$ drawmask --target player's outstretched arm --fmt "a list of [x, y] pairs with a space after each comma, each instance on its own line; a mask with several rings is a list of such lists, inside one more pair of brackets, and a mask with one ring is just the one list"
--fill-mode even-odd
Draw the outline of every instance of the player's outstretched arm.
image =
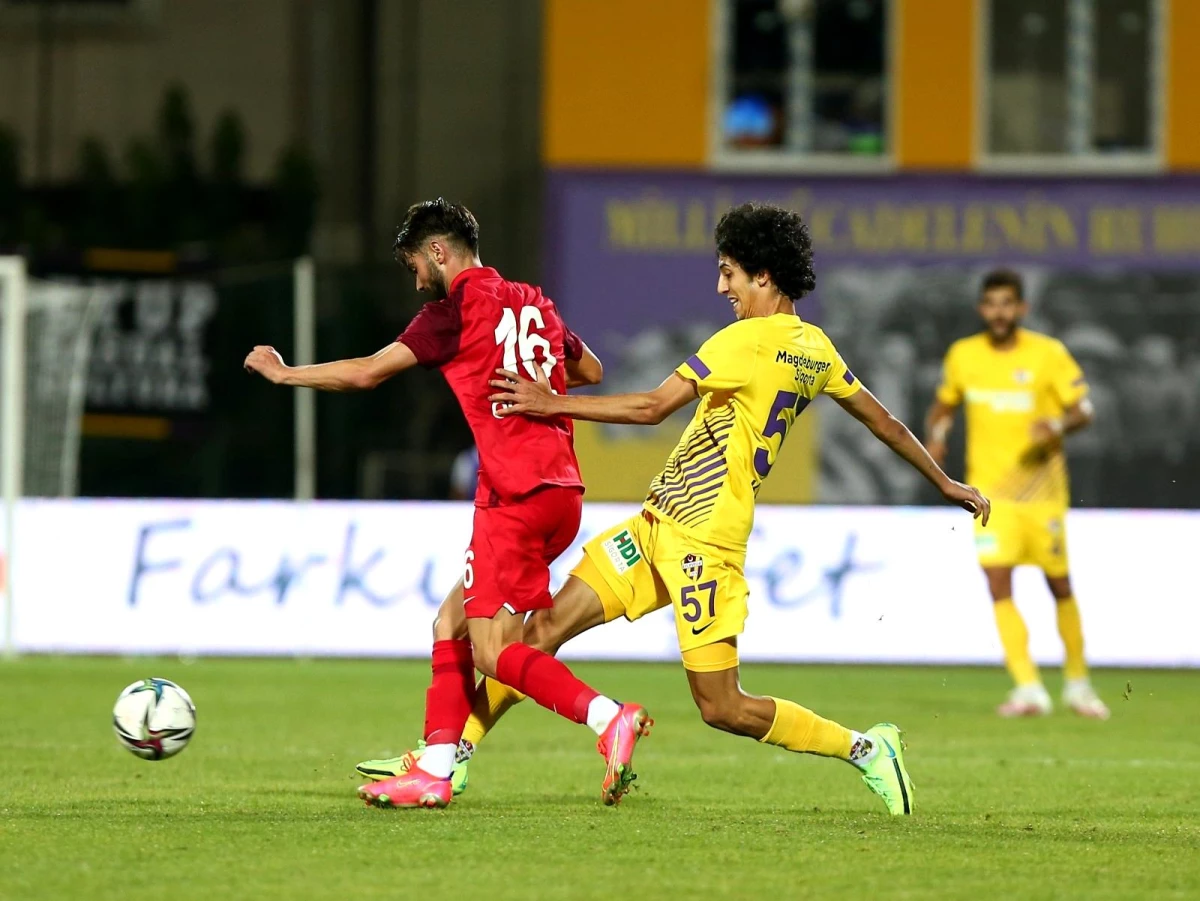
[[934, 484], [946, 500], [970, 511], [986, 525], [990, 514], [990, 501], [974, 488], [950, 479], [926, 449], [903, 423], [892, 414], [864, 387], [848, 397], [836, 399], [841, 406], [870, 429], [872, 433]]
[[532, 381], [508, 370], [497, 370], [498, 377], [489, 383], [496, 391], [489, 400], [501, 406], [498, 411], [500, 416], [523, 414], [536, 417], [561, 416], [590, 421], [621, 424], [656, 425], [698, 396], [694, 383], [674, 373], [653, 391], [605, 396], [558, 395], [553, 392], [543, 370], [535, 366], [537, 381]]
[[582, 356], [577, 360], [568, 359], [565, 364], [568, 388], [574, 388], [583, 386], [600, 384], [603, 378], [603, 365], [599, 359], [586, 344], [581, 341], [582, 349]]
[[244, 368], [250, 372], [256, 372], [275, 384], [338, 392], [372, 390], [384, 381], [416, 364], [417, 360], [411, 349], [398, 340], [370, 356], [302, 366], [287, 366], [276, 349], [269, 346], [256, 346], [244, 360]]

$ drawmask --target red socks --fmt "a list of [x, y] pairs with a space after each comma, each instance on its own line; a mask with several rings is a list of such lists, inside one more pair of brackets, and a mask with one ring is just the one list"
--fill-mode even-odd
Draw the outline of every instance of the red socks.
[[[586, 724], [589, 705], [599, 694], [574, 676], [568, 667], [553, 657], [527, 645], [517, 643], [506, 648], [497, 659], [497, 676], [499, 681], [534, 699], [538, 704], [576, 723]], [[471, 645], [468, 640], [443, 640], [434, 642], [432, 656], [432, 680], [426, 700], [425, 740], [427, 744], [457, 744], [471, 711], [474, 694], [474, 666]]]
[[474, 667], [471, 643], [467, 640], [441, 640], [434, 642], [432, 654], [432, 682], [427, 692], [425, 730], [424, 736], [427, 744], [457, 744], [471, 711], [474, 692]]
[[496, 667], [498, 680], [533, 699], [538, 704], [576, 723], [586, 724], [589, 705], [599, 694], [572, 674], [568, 667], [553, 657], [524, 644], [517, 643], [509, 646], [498, 657]]

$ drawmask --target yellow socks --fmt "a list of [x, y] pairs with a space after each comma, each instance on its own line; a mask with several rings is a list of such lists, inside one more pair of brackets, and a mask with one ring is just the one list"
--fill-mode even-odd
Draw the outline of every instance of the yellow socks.
[[505, 685], [489, 678], [484, 678], [477, 686], [472, 711], [465, 725], [462, 738], [476, 746], [504, 713], [514, 705], [524, 699], [524, 695]]
[[1058, 631], [1065, 647], [1064, 676], [1066, 680], [1078, 680], [1087, 678], [1087, 668], [1084, 656], [1084, 643], [1079, 609], [1073, 596], [1056, 601]]
[[1027, 629], [1021, 616], [1011, 598], [994, 601], [993, 609], [998, 630], [1005, 655], [1007, 669], [1016, 684], [1021, 686], [1039, 683], [1040, 679], [1037, 668], [1029, 654]]
[[[1028, 650], [1028, 633], [1022, 617], [1011, 599], [1007, 598], [995, 602], [993, 606], [998, 631], [1005, 654], [1007, 668], [1015, 683], [1019, 686], [1037, 683], [1041, 680]], [[1088, 676], [1084, 655], [1084, 643], [1079, 608], [1073, 596], [1056, 601], [1056, 611], [1058, 630], [1065, 648], [1064, 677], [1068, 681], [1084, 679]]]
[[832, 721], [823, 718], [811, 711], [791, 701], [773, 698], [775, 705], [775, 715], [770, 731], [759, 741], [782, 747], [792, 751], [838, 758], [849, 761], [852, 742], [851, 731]]

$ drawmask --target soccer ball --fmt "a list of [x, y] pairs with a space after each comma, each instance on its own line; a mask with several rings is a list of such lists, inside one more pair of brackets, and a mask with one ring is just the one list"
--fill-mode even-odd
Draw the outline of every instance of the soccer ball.
[[195, 707], [188, 693], [180, 686], [166, 679], [148, 678], [131, 684], [121, 692], [114, 706], [113, 717], [114, 730], [120, 743], [137, 757], [150, 760], [160, 760], [174, 756], [185, 748], [193, 736], [196, 725]]

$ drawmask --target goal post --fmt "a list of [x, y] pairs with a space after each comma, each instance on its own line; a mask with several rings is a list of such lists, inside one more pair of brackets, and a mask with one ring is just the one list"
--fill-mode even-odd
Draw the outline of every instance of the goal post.
[[14, 656], [13, 624], [14, 620], [14, 558], [16, 505], [23, 487], [24, 427], [25, 402], [24, 381], [25, 324], [27, 304], [27, 280], [25, 260], [18, 256], [0, 257], [0, 329], [2, 333], [0, 348], [4, 358], [0, 362], [0, 488], [3, 496], [3, 557], [0, 561], [0, 576], [3, 580], [4, 628], [3, 652], [6, 659]]
[[[294, 499], [298, 501], [313, 500], [316, 493], [316, 391], [309, 389], [294, 389]], [[293, 266], [293, 294], [294, 362], [297, 366], [316, 363], [316, 291], [314, 262], [311, 257], [302, 257], [295, 260]]]

